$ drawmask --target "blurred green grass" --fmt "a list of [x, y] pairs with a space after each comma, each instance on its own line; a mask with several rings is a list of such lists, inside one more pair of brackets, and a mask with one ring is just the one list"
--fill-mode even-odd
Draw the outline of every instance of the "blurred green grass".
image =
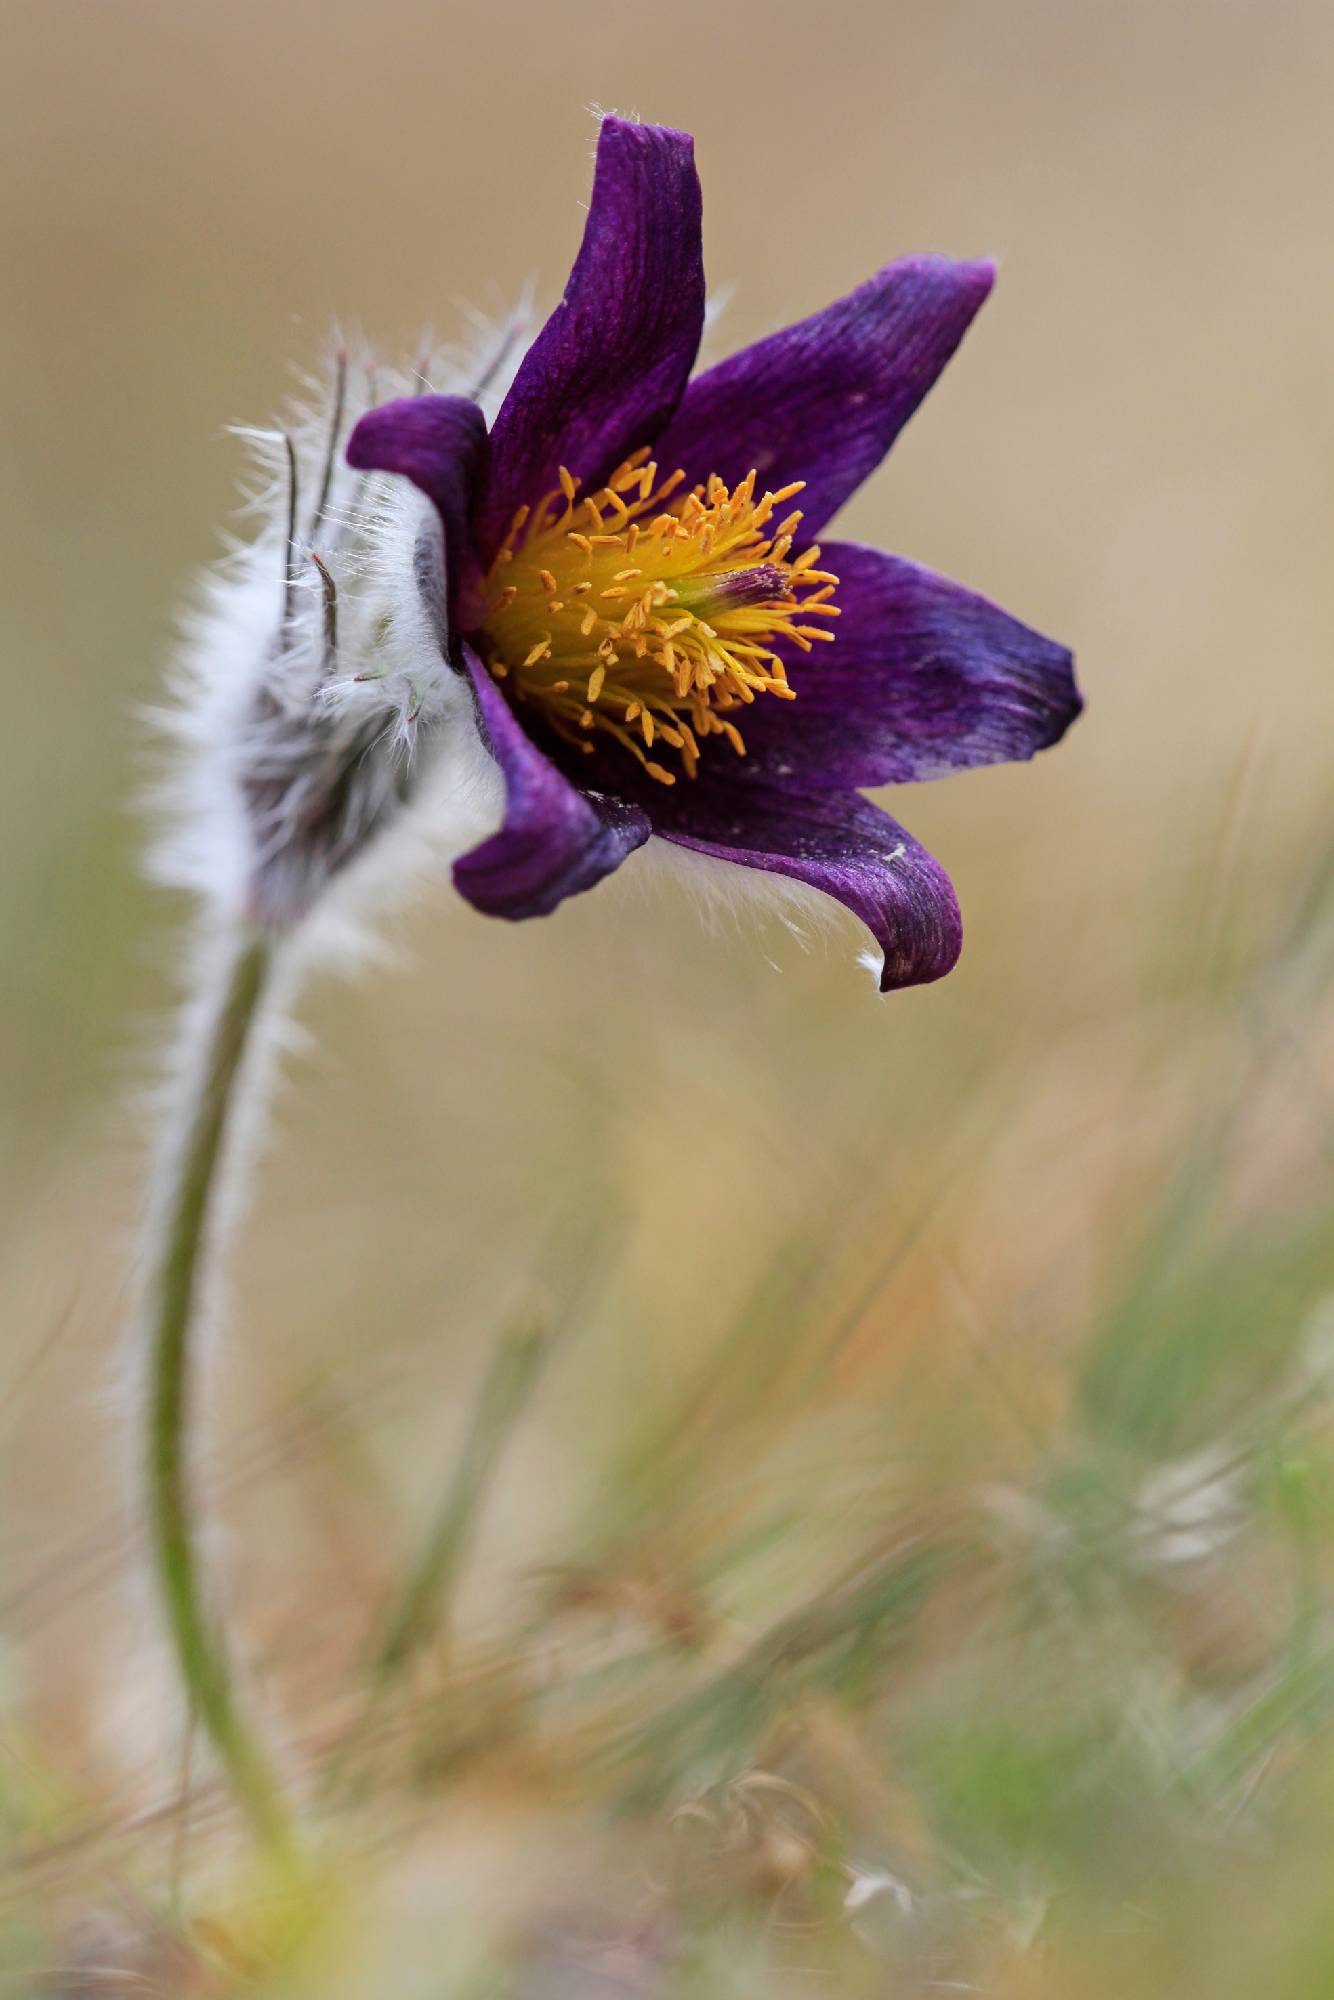
[[[88, 9], [67, 0], [9, 24], [0, 227], [18, 284], [1, 319], [6, 405], [0, 916], [5, 938], [0, 1254], [7, 1303], [0, 1578], [0, 1969], [14, 1991], [342, 1995], [873, 1995], [977, 1989], [1039, 2000], [1330, 1991], [1334, 1217], [1331, 1213], [1330, 493], [1328, 212], [1334, 37], [1322, 6], [902, 7], [681, 6], [663, 35], [575, 0], [561, 29], [418, 5]], [[900, 249], [1001, 252], [998, 298], [848, 527], [965, 577], [1078, 646], [1090, 713], [1058, 755], [895, 800], [960, 881], [969, 946], [943, 987], [878, 1003], [842, 931], [810, 953], [763, 924], [707, 931], [683, 894], [622, 880], [539, 926], [489, 926], [440, 892], [398, 927], [405, 967], [313, 992], [242, 1242], [207, 1472], [229, 1602], [275, 1738], [314, 1797], [328, 1855], [317, 1895], [252, 1875], [200, 1758], [183, 1797], [179, 1723], [141, 1581], [136, 1506], [125, 1471], [124, 1300], [145, 1120], [129, 1102], [168, 1017], [173, 916], [135, 882], [133, 705], [155, 690], [173, 606], [226, 506], [235, 465], [222, 424], [271, 409], [336, 312], [393, 341], [561, 275], [578, 227], [590, 95], [698, 130], [714, 282], [736, 281], [728, 345], [821, 302]], [[532, 1324], [552, 1343], [477, 1509], [449, 1514], [450, 1627], [365, 1714], [371, 1646], [452, 1483], [497, 1345]]]

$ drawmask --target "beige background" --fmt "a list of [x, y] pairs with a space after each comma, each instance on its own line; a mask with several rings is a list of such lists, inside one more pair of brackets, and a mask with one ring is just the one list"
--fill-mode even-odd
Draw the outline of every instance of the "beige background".
[[[851, 926], [809, 956], [764, 922], [706, 935], [686, 898], [624, 883], [523, 928], [487, 923], [440, 888], [400, 931], [407, 967], [308, 997], [311, 1030], [243, 1246], [223, 1441], [250, 1458], [231, 1547], [258, 1630], [313, 1632], [341, 1653], [416, 1519], [484, 1347], [514, 1296], [597, 1253], [607, 1268], [494, 1514], [498, 1586], [607, 1502], [599, 1483], [782, 1246], [807, 1245], [841, 1312], [844, 1387], [913, 1351], [973, 1382], [964, 1325], [1057, 1405], [1054, 1366], [1133, 1213], [1230, 1067], [1214, 991], [1285, 922], [1304, 861], [1326, 837], [1331, 729], [1334, 26], [1325, 0], [834, 0], [515, 5], [8, 0], [0, 92], [0, 366], [4, 720], [0, 779], [2, 1375], [9, 1496], [1, 1561], [18, 1694], [52, 1754], [113, 1770], [139, 1753], [107, 1686], [139, 1635], [119, 1583], [132, 1569], [132, 1516], [121, 1511], [120, 1326], [143, 1121], [126, 1105], [167, 1005], [176, 913], [136, 880], [134, 708], [156, 690], [176, 608], [228, 508], [238, 461], [225, 424], [270, 416], [336, 316], [392, 351], [511, 301], [531, 277], [549, 303], [578, 244], [597, 102], [696, 132], [711, 283], [732, 293], [718, 349], [809, 312], [900, 252], [995, 253], [1002, 281], [954, 365], [842, 526], [955, 573], [1077, 648], [1089, 713], [1058, 754], [898, 797], [894, 807], [953, 869], [968, 923], [964, 963], [944, 986], [880, 1002], [855, 967]], [[1246, 1163], [1240, 1200], [1300, 1205], [1325, 1186], [1305, 1073], [1278, 1081], [1272, 1132]], [[902, 1231], [912, 1247], [888, 1290], [872, 1279]], [[299, 1410], [308, 1451], [264, 1426]], [[840, 1461], [813, 1457], [814, 1491]]]

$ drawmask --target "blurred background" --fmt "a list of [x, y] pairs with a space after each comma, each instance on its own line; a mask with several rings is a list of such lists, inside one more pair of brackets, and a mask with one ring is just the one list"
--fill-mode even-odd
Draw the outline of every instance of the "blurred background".
[[[1334, 1990], [1333, 1830], [1334, 890], [1330, 814], [1334, 20], [1323, 0], [944, 0], [518, 5], [11, 0], [4, 11], [0, 741], [0, 1283], [5, 1303], [0, 1399], [0, 1966], [12, 1991], [575, 1996], [929, 1993], [1315, 1995]], [[839, 924], [808, 952], [771, 920], [706, 927], [686, 896], [636, 875], [519, 928], [476, 917], [442, 881], [395, 930], [396, 965], [311, 988], [236, 1266], [206, 1456], [217, 1568], [275, 1743], [325, 1811], [334, 1892], [298, 1922], [247, 1869], [203, 1755], [190, 1753], [141, 1575], [123, 1329], [155, 1056], [168, 1034], [183, 910], [139, 880], [140, 708], [158, 692], [177, 612], [235, 500], [233, 420], [268, 421], [339, 322], [394, 356], [561, 286], [579, 239], [595, 103], [696, 133], [719, 355], [820, 306], [899, 253], [995, 254], [1002, 278], [957, 360], [839, 529], [959, 576], [1076, 649], [1089, 712], [1057, 753], [896, 797], [892, 807], [951, 868], [966, 914], [965, 958], [944, 985], [880, 1000]], [[448, 1612], [391, 1698], [366, 1706], [366, 1647], [466, 1448], [472, 1450]]]

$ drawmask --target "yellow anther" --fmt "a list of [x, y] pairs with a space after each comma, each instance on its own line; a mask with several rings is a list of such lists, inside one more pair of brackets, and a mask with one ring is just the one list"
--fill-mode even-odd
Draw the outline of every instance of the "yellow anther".
[[655, 781], [671, 785], [678, 775], [646, 755], [658, 742], [669, 747], [691, 778], [712, 737], [740, 757], [745, 741], [730, 716], [767, 694], [791, 701], [783, 656], [810, 655], [817, 641], [832, 639], [834, 575], [819, 568], [818, 545], [790, 558], [798, 512], [771, 528], [772, 517], [802, 488], [799, 481], [758, 496], [754, 471], [733, 488], [714, 475], [689, 489], [679, 468], [658, 483], [658, 465], [643, 449], [615, 470], [605, 485], [581, 497], [577, 477], [561, 467], [558, 485], [533, 510], [521, 509], [486, 581], [483, 652], [498, 680], [508, 674], [508, 697], [588, 755], [600, 745], [627, 750]]

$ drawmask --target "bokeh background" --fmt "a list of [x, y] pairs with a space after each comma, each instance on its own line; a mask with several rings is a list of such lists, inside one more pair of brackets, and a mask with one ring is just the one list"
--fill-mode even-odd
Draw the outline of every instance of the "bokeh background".
[[[1334, 1284], [1331, 878], [1334, 24], [1325, 0], [825, 0], [622, 6], [11, 0], [3, 10], [0, 932], [3, 1517], [0, 1521], [0, 1959], [12, 1990], [477, 1995], [917, 1993], [1315, 1995], [1334, 1985], [1330, 1409]], [[232, 507], [239, 457], [227, 423], [270, 418], [338, 320], [395, 356], [562, 283], [580, 233], [597, 103], [696, 132], [720, 353], [817, 307], [901, 252], [996, 254], [1002, 279], [955, 363], [840, 528], [954, 573], [1076, 647], [1089, 713], [1059, 752], [899, 797], [893, 807], [952, 869], [966, 912], [965, 958], [943, 986], [880, 1000], [839, 923], [807, 951], [769, 919], [706, 928], [686, 895], [635, 875], [523, 928], [487, 923], [440, 886], [393, 928], [398, 964], [310, 989], [238, 1263], [206, 1465], [228, 1602], [276, 1742], [317, 1792], [360, 1705], [366, 1640], [447, 1485], [498, 1342], [541, 1328], [551, 1347], [472, 1519], [447, 1626], [327, 1791], [334, 1889], [295, 1943], [244, 1866], [202, 1757], [188, 1757], [140, 1573], [123, 1326], [147, 1121], [140, 1098], [168, 1029], [183, 911], [139, 881], [139, 708], [158, 691], [177, 609]]]

